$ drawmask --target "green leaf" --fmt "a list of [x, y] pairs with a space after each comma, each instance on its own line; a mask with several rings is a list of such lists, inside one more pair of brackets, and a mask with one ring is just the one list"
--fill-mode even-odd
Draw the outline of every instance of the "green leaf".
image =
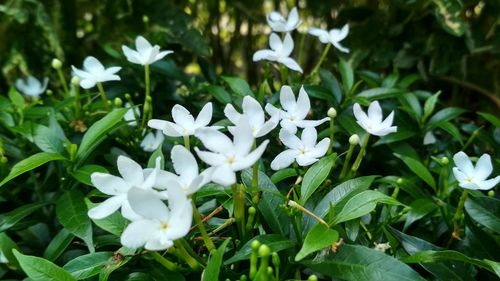
[[438, 124], [442, 122], [452, 120], [467, 111], [463, 109], [455, 107], [449, 107], [441, 110], [434, 114], [429, 120], [426, 126], [426, 131], [428, 131], [438, 126]]
[[367, 280], [402, 281], [422, 281], [426, 280], [423, 278], [409, 266], [386, 254], [363, 246], [344, 244], [336, 254], [331, 253], [322, 257], [301, 262], [312, 270], [328, 276], [350, 281]]
[[[108, 232], [117, 236], [121, 236], [121, 235], [128, 224], [128, 221], [118, 212], [116, 212], [105, 218], [97, 220], [92, 219], [93, 222], [100, 228]], [[88, 209], [90, 209], [98, 204], [93, 203], [87, 198], [85, 198], [84, 201]]]
[[[347, 201], [347, 203], [340, 210], [334, 218], [333, 223], [336, 224], [346, 221], [361, 217], [369, 213], [375, 209], [377, 203], [382, 203], [392, 205], [402, 205], [399, 201], [378, 191], [371, 190], [367, 190], [355, 195]], [[339, 208], [335, 208], [336, 211]]]
[[12, 251], [14, 249], [18, 250], [19, 251], [20, 249], [16, 243], [4, 232], [0, 232], [0, 249], [1, 251], [7, 259], [9, 263], [9, 265], [16, 267], [16, 268], [20, 268], [20, 266]]
[[204, 280], [208, 281], [215, 280], [219, 280], [219, 275], [220, 269], [222, 266], [222, 262], [223, 256], [225, 252], [225, 249], [230, 241], [230, 239], [226, 239], [221, 245], [218, 249], [212, 252], [208, 261], [205, 269], [203, 275], [202, 273], [203, 279]]
[[493, 231], [500, 233], [500, 200], [493, 198], [485, 197], [481, 197], [475, 198], [470, 196], [465, 203], [465, 210], [473, 220]]
[[438, 92], [428, 98], [427, 99], [424, 105], [424, 112], [423, 119], [424, 121], [431, 115], [434, 110], [436, 104], [441, 93], [441, 91], [438, 91]]
[[342, 92], [338, 81], [336, 77], [329, 71], [322, 68], [320, 68], [318, 72], [321, 80], [321, 85], [325, 88], [329, 90], [334, 97], [338, 105], [342, 100]]
[[159, 156], [160, 158], [160, 169], [164, 169], [165, 163], [165, 158], [162, 151], [162, 146], [160, 145], [151, 155], [148, 161], [148, 165], [146, 166], [149, 168], [155, 168], [156, 166], [156, 160]]
[[122, 108], [118, 109], [115, 109], [109, 113], [101, 119], [93, 124], [87, 131], [84, 135], [81, 142], [76, 154], [75, 159], [76, 166], [79, 166], [94, 150], [110, 133], [120, 127], [118, 124], [122, 119], [125, 114], [128, 110], [127, 108]]
[[25, 205], [14, 210], [3, 214], [0, 214], [0, 232], [7, 230], [24, 218], [42, 207], [49, 204], [50, 203], [44, 202], [42, 203], [34, 203]]
[[452, 122], [445, 121], [437, 124], [437, 128], [438, 127], [449, 133], [453, 138], [461, 144], [463, 145], [462, 136], [456, 126], [451, 123]]
[[74, 189], [64, 193], [58, 200], [56, 206], [56, 214], [60, 223], [74, 235], [84, 240], [91, 252], [93, 251], [92, 232], [92, 225], [90, 219], [87, 214], [87, 209], [84, 200], [84, 195], [78, 190]]
[[324, 248], [330, 246], [337, 241], [339, 237], [339, 233], [335, 230], [331, 229], [327, 226], [321, 223], [318, 223], [309, 231], [300, 250], [295, 257], [296, 262], [301, 260], [311, 253], [315, 252]]
[[[335, 187], [322, 198], [315, 207], [313, 212], [320, 217], [323, 218], [329, 213], [330, 207], [331, 205], [336, 206], [342, 201], [355, 195], [369, 188], [376, 176], [366, 176], [364, 177], [360, 177], [346, 181]], [[304, 229], [306, 230], [310, 229], [315, 220], [307, 215]]]
[[[283, 209], [279, 207], [285, 205], [284, 197], [267, 176], [267, 175], [259, 171], [258, 183], [260, 191], [262, 191], [261, 198], [257, 207], [265, 220], [273, 232], [285, 236], [289, 233], [290, 219]], [[243, 171], [241, 175], [243, 183], [248, 187], [250, 187], [252, 183], [252, 171], [248, 169]]]
[[250, 258], [251, 250], [251, 243], [256, 240], [262, 243], [260, 244], [265, 244], [271, 248], [271, 252], [278, 252], [295, 246], [294, 242], [277, 234], [267, 234], [263, 235], [257, 236], [250, 240], [242, 246], [240, 250], [236, 252], [235, 255], [224, 262], [225, 265], [234, 263], [239, 261], [246, 260]]
[[238, 96], [240, 97], [249, 96], [254, 97], [254, 94], [250, 87], [246, 81], [240, 78], [236, 77], [222, 76], [221, 79], [227, 83], [232, 91]]
[[41, 150], [46, 152], [62, 154], [65, 150], [64, 145], [64, 139], [60, 138], [53, 129], [42, 125], [37, 125], [35, 129], [34, 136], [34, 142]]
[[326, 157], [324, 157], [308, 169], [303, 179], [301, 187], [301, 197], [299, 201], [301, 205], [304, 205], [310, 197], [316, 190], [325, 180], [328, 176], [335, 162], [337, 154], [334, 153]]
[[416, 221], [420, 219], [437, 209], [437, 205], [436, 204], [433, 200], [425, 198], [421, 198], [414, 201], [410, 204], [410, 208], [411, 208], [407, 215], [403, 230], [405, 230], [412, 224]]
[[388, 98], [393, 98], [398, 97], [404, 93], [405, 91], [400, 89], [394, 88], [372, 88], [374, 89], [369, 89], [362, 92], [355, 96], [365, 98], [371, 101], [376, 100], [378, 100]]
[[298, 176], [298, 173], [296, 169], [292, 168], [286, 168], [277, 171], [270, 177], [271, 181], [275, 184], [285, 179]]
[[132, 257], [135, 253], [135, 250], [123, 247], [118, 250], [118, 251], [114, 252], [112, 256], [108, 259], [102, 267], [99, 273], [99, 281], [101, 281], [108, 280], [109, 276], [116, 270], [124, 265], [130, 261]]
[[24, 107], [25, 102], [24, 97], [13, 87], [9, 89], [8, 96], [15, 108], [19, 109], [23, 109]]
[[13, 252], [19, 263], [21, 267], [28, 277], [29, 277], [34, 281], [76, 281], [76, 279], [72, 276], [68, 272], [49, 261], [45, 259], [39, 257], [24, 255], [14, 249]]
[[81, 183], [91, 186], [93, 186], [92, 182], [91, 181], [91, 174], [95, 172], [105, 173], [109, 173], [107, 169], [101, 166], [92, 164], [90, 165], [86, 165], [73, 172], [72, 171], [72, 176]]
[[0, 187], [14, 178], [24, 173], [34, 169], [48, 162], [58, 160], [66, 160], [66, 158], [60, 154], [45, 152], [40, 152], [29, 157], [15, 164], [10, 172], [7, 177], [3, 179], [0, 183]]
[[495, 261], [489, 260], [484, 260], [484, 262], [492, 269], [489, 271], [493, 271], [500, 279], [500, 263]]
[[476, 113], [488, 121], [497, 128], [500, 128], [500, 119], [497, 117], [491, 114], [483, 112]]
[[209, 85], [204, 88], [214, 97], [214, 98], [222, 104], [227, 104], [232, 102], [232, 100], [231, 96], [223, 87], [215, 85]]
[[341, 58], [340, 57], [339, 65], [339, 69], [341, 76], [342, 81], [342, 85], [344, 89], [344, 94], [349, 95], [353, 86], [354, 82], [354, 75], [353, 70], [351, 66], [348, 62]]
[[430, 186], [434, 189], [436, 189], [436, 184], [434, 179], [432, 175], [426, 167], [419, 161], [413, 158], [402, 155], [397, 153], [393, 153], [393, 154], [404, 162], [407, 167]]
[[89, 278], [98, 274], [103, 268], [103, 267], [112, 256], [114, 254], [111, 252], [95, 252], [92, 253], [76, 257], [63, 266], [63, 269], [70, 273], [74, 277], [78, 280], [85, 279]]
[[55, 261], [65, 250], [73, 240], [74, 236], [72, 233], [67, 230], [67, 229], [63, 228], [52, 240], [49, 244], [45, 250], [42, 257], [50, 261]]

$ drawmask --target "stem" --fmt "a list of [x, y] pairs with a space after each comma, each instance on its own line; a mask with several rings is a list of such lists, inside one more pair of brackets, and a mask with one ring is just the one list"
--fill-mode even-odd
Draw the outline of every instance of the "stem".
[[343, 167], [339, 176], [339, 179], [343, 179], [345, 176], [346, 175], [348, 166], [354, 150], [355, 145], [350, 145], [344, 162]]
[[190, 139], [189, 135], [185, 135], [187, 136], [183, 136], [184, 144], [185, 148], [188, 150], [190, 150]]
[[302, 65], [302, 62], [304, 50], [305, 37], [306, 37], [305, 33], [300, 33], [300, 37], [299, 42], [297, 63], [300, 65]]
[[453, 222], [456, 223], [458, 223], [461, 219], [463, 214], [463, 210], [465, 202], [468, 196], [468, 190], [466, 189], [464, 189], [460, 198], [460, 200], [455, 214], [453, 218]]
[[329, 155], [333, 152], [332, 151], [334, 136], [334, 118], [331, 118], [330, 116], [330, 143], [327, 151], [327, 155]]
[[233, 218], [228, 218], [225, 222], [211, 232], [209, 233], [210, 237], [212, 235], [218, 234], [217, 233], [233, 224], [235, 221], [235, 219]]
[[191, 256], [185, 248], [183, 244], [179, 240], [174, 242], [176, 251], [180, 258], [184, 259], [191, 269], [196, 270], [198, 270], [203, 267], [202, 266], [195, 258]]
[[145, 98], [143, 106], [143, 118], [142, 122], [143, 126], [143, 128], [146, 123], [146, 120], [151, 119], [152, 115], [152, 106], [146, 104], [149, 103], [150, 91], [150, 77], [149, 64], [145, 64], [147, 65], [144, 65], [145, 73]]
[[59, 68], [58, 67], [57, 71], [59, 78], [63, 88], [66, 95], [67, 96], [69, 96], [69, 91], [66, 80], [61, 69]]
[[292, 200], [289, 200], [288, 202], [288, 206], [295, 208], [307, 214], [317, 220], [318, 222], [323, 224], [327, 226], [327, 227], [329, 226], [323, 219], [319, 217], [315, 214], [309, 210], [305, 208], [296, 202]]
[[240, 184], [236, 183], [232, 185], [234, 210], [233, 211], [239, 233], [240, 234], [242, 239], [244, 239], [246, 231], [245, 230], [245, 211], [244, 204], [245, 206], [244, 197], [245, 192], [243, 186]]
[[80, 91], [79, 86], [73, 86], [73, 91], [75, 98], [75, 111], [76, 119], [79, 119], [81, 114], [81, 108]]
[[[255, 205], [257, 205], [259, 201], [259, 189], [258, 185], [259, 171], [259, 161], [255, 162], [252, 168], [252, 203]], [[256, 143], [255, 139], [252, 146], [254, 150], [256, 147]]]
[[351, 169], [354, 173], [354, 175], [357, 171], [361, 163], [363, 156], [365, 150], [368, 144], [369, 138], [370, 138], [370, 134], [367, 134], [363, 144], [353, 165]]
[[472, 132], [471, 136], [470, 136], [465, 144], [462, 148], [461, 151], [465, 151], [470, 144], [472, 143], [479, 133], [479, 130], [482, 128], [479, 128]]
[[331, 45], [332, 44], [328, 43], [323, 52], [320, 58], [320, 59], [307, 78], [312, 77], [318, 72], [319, 68], [323, 62], [325, 60], [328, 53], [331, 47]]
[[210, 253], [211, 251], [216, 249], [216, 248], [213, 242], [208, 235], [205, 227], [201, 219], [201, 217], [194, 200], [191, 200], [193, 209], [193, 217], [199, 229], [206, 247], [207, 247]]
[[162, 265], [167, 269], [174, 272], [178, 270], [178, 266], [174, 263], [168, 260], [157, 252], [149, 252], [150, 256], [156, 261]]
[[281, 82], [282, 86], [287, 84], [288, 82], [288, 68], [283, 65], [280, 65], [280, 70]]
[[104, 89], [101, 82], [97, 82], [97, 86], [103, 103], [104, 103], [106, 110], [108, 111], [110, 110], [108, 100], [105, 93]]

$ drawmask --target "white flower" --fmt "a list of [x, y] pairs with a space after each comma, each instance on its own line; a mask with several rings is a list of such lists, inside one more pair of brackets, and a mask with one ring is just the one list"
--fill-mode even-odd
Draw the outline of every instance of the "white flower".
[[88, 211], [89, 217], [93, 219], [102, 219], [110, 215], [120, 208], [124, 217], [130, 220], [138, 219], [138, 215], [131, 209], [127, 198], [127, 194], [132, 187], [140, 188], [146, 190], [151, 190], [155, 183], [160, 164], [160, 156], [156, 161], [156, 168], [148, 171], [142, 169], [140, 165], [128, 157], [123, 156], [118, 156], [117, 165], [121, 177], [114, 176], [109, 174], [96, 172], [91, 174], [91, 182], [98, 190], [105, 194], [113, 196]]
[[[183, 146], [177, 145], [171, 149], [171, 158], [176, 174], [160, 170], [156, 181], [159, 182], [159, 186], [165, 183], [176, 182], [187, 195], [193, 194], [210, 181], [211, 174], [213, 170], [211, 167], [205, 170], [200, 174], [197, 162], [192, 153]], [[169, 188], [167, 183], [166, 189]]]
[[269, 14], [266, 19], [269, 25], [275, 33], [276, 32], [288, 32], [292, 31], [297, 28], [300, 23], [298, 12], [296, 7], [295, 7], [289, 12], [288, 19], [286, 19], [278, 12], [274, 11]]
[[269, 42], [271, 49], [260, 50], [253, 54], [253, 61], [257, 61], [264, 60], [274, 61], [278, 62], [295, 71], [302, 73], [303, 71], [301, 67], [297, 63], [295, 60], [289, 57], [292, 52], [294, 47], [294, 43], [292, 38], [289, 33], [286, 34], [283, 42], [278, 35], [273, 32], [270, 36]]
[[339, 50], [343, 52], [348, 53], [349, 51], [350, 50], [340, 45], [340, 41], [341, 41], [346, 38], [349, 32], [349, 28], [348, 24], [346, 24], [340, 29], [332, 29], [329, 31], [323, 29], [317, 28], [313, 28], [309, 29], [308, 33], [312, 35], [317, 36], [321, 42], [325, 44], [330, 43]]
[[[187, 136], [194, 135], [197, 130], [201, 128], [207, 127], [211, 120], [212, 116], [212, 103], [207, 103], [202, 109], [196, 119], [195, 119], [187, 109], [180, 105], [176, 104], [172, 109], [172, 117], [175, 122], [171, 122], [157, 119], [153, 119], [148, 121], [148, 126], [155, 129], [162, 130], [164, 134], [168, 136], [173, 137]], [[211, 127], [215, 129], [221, 128], [216, 126]]]
[[39, 96], [46, 90], [48, 82], [49, 79], [46, 76], [43, 80], [43, 84], [36, 78], [32, 76], [28, 76], [25, 80], [21, 78], [17, 79], [15, 83], [16, 88], [20, 91], [25, 95], [32, 97], [37, 97]]
[[500, 181], [500, 176], [487, 180], [488, 176], [492, 173], [493, 169], [490, 156], [487, 154], [483, 154], [479, 159], [474, 167], [470, 159], [464, 152], [460, 151], [453, 156], [453, 158], [456, 167], [453, 168], [453, 173], [458, 182], [460, 187], [468, 189], [477, 190], [487, 190], [492, 188], [496, 186]]
[[80, 85], [83, 89], [88, 89], [94, 87], [98, 83], [116, 80], [120, 80], [120, 76], [115, 75], [122, 67], [110, 67], [106, 69], [104, 67], [96, 58], [92, 56], [88, 56], [83, 62], [83, 66], [84, 70], [80, 70], [74, 66], [72, 66], [73, 73], [77, 76], [81, 78]]
[[6, 257], [2, 251], [1, 249], [0, 252], [0, 263], [9, 263], [8, 259]]
[[160, 52], [160, 48], [158, 45], [152, 46], [143, 36], [138, 36], [135, 41], [136, 50], [130, 49], [129, 47], [122, 45], [122, 49], [125, 55], [130, 62], [137, 64], [145, 65], [149, 65], [163, 58], [167, 55], [174, 52], [170, 50]]
[[[259, 137], [263, 136], [267, 134], [276, 127], [279, 121], [279, 115], [272, 116], [267, 122], [265, 119], [264, 111], [261, 106], [260, 103], [250, 96], [244, 96], [242, 104], [243, 114], [237, 112], [235, 108], [231, 104], [227, 104], [224, 110], [225, 115], [233, 124], [237, 124], [243, 115], [249, 122], [254, 137]], [[234, 131], [234, 126], [230, 126], [228, 129], [232, 134]]]
[[236, 177], [235, 172], [248, 168], [254, 164], [262, 155], [269, 141], [266, 140], [258, 147], [255, 150], [251, 151], [254, 141], [252, 131], [247, 119], [242, 116], [234, 129], [233, 141], [228, 137], [222, 133], [216, 130], [208, 128], [204, 128], [197, 131], [195, 135], [204, 145], [209, 151], [202, 151], [195, 147], [195, 150], [201, 160], [214, 168], [212, 175], [211, 180], [216, 183], [227, 186], [236, 183]]
[[151, 152], [156, 150], [157, 148], [161, 146], [165, 138], [162, 132], [163, 131], [157, 130], [156, 133], [152, 132], [149, 132], [144, 138], [140, 145], [143, 150], [147, 152]]
[[153, 191], [136, 188], [132, 188], [128, 195], [128, 199], [134, 212], [140, 215], [142, 218], [133, 221], [128, 225], [122, 234], [121, 239], [121, 243], [126, 247], [135, 249], [144, 246], [145, 249], [153, 251], [164, 250], [172, 246], [174, 240], [184, 237], [189, 231], [191, 226], [193, 210], [191, 202], [181, 188], [174, 183], [167, 189], [168, 208], [163, 202]]
[[437, 139], [436, 141], [435, 135], [431, 132], [433, 131], [429, 131], [424, 135], [423, 144], [426, 145], [432, 144], [436, 143]]
[[373, 101], [369, 106], [367, 114], [363, 111], [358, 103], [354, 104], [353, 109], [354, 114], [358, 124], [367, 132], [372, 135], [380, 136], [384, 136], [397, 131], [397, 126], [392, 126], [394, 115], [394, 111], [392, 111], [386, 119], [382, 121], [383, 117], [381, 108], [378, 101]]
[[280, 130], [279, 138], [288, 149], [280, 153], [276, 157], [271, 163], [271, 168], [274, 170], [279, 170], [288, 167], [295, 161], [301, 166], [308, 166], [316, 162], [327, 152], [330, 141], [330, 138], [325, 138], [318, 143], [317, 142], [317, 130], [313, 127], [307, 127], [302, 132], [301, 139], [287, 130]]
[[137, 126], [137, 122], [136, 117], [139, 118], [141, 115], [140, 109], [137, 107], [132, 108], [131, 104], [127, 102], [125, 105], [125, 108], [129, 108], [129, 109], [125, 114], [123, 118], [128, 124], [129, 126], [133, 126], [133, 127]]
[[309, 112], [310, 108], [310, 101], [307, 93], [303, 87], [300, 88], [299, 95], [296, 101], [293, 91], [290, 87], [285, 85], [281, 88], [280, 95], [280, 101], [282, 109], [278, 109], [271, 104], [267, 104], [265, 108], [268, 113], [273, 117], [278, 115], [280, 120], [281, 120], [280, 125], [294, 135], [297, 131], [297, 127], [303, 128], [310, 127], [315, 127], [329, 120], [330, 118], [326, 117], [320, 120], [304, 120]]

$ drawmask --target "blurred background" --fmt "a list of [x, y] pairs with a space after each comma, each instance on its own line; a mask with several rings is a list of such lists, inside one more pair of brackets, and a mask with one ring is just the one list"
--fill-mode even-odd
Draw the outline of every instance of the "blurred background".
[[351, 31], [342, 44], [352, 51], [348, 54], [330, 52], [323, 67], [337, 74], [338, 55], [344, 57], [353, 66], [356, 75], [366, 81], [417, 74], [419, 78], [415, 85], [431, 92], [442, 91], [440, 99], [446, 104], [459, 106], [474, 110], [496, 112], [500, 107], [500, 0], [471, 1], [460, 0], [322, 1], [317, 0], [285, 1], [258, 0], [216, 1], [179, 0], [175, 1], [133, 0], [116, 1], [108, 0], [2, 0], [0, 6], [0, 94], [4, 96], [17, 78], [30, 75], [40, 78], [46, 76], [51, 78], [49, 89], [59, 87], [56, 73], [49, 65], [53, 58], [61, 59], [69, 79], [71, 64], [80, 67], [84, 58], [89, 55], [97, 56], [106, 66], [117, 65], [124, 67], [120, 73], [123, 82], [109, 90], [112, 95], [135, 91], [143, 93], [142, 71], [139, 66], [128, 63], [121, 51], [121, 45], [133, 46], [135, 37], [140, 34], [164, 49], [174, 50], [175, 54], [154, 65], [153, 87], [155, 94], [174, 99], [197, 92], [203, 83], [217, 83], [219, 75], [234, 75], [247, 80], [255, 91], [260, 83], [263, 63], [251, 62], [254, 51], [268, 47], [268, 36], [271, 31], [266, 22], [266, 15], [274, 10], [287, 14], [292, 7], [298, 6], [302, 24], [293, 34], [295, 45], [294, 56], [307, 75], [317, 62], [324, 47], [316, 38], [305, 33], [309, 27], [339, 28], [348, 22]]

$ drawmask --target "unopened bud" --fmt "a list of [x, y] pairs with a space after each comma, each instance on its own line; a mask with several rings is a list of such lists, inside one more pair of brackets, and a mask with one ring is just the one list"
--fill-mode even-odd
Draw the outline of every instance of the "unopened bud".
[[449, 161], [450, 160], [446, 157], [442, 157], [440, 160], [441, 164], [444, 165], [448, 165]]
[[331, 107], [328, 111], [327, 113], [328, 117], [333, 118], [335, 118], [337, 115], [337, 110], [336, 112], [335, 108]]
[[318, 279], [316, 275], [310, 275], [307, 280], [308, 281], [318, 281]]
[[278, 254], [275, 252], [273, 252], [272, 255], [272, 260], [273, 264], [277, 267], [279, 267], [280, 263], [280, 259]]
[[71, 79], [71, 84], [75, 86], [79, 86], [81, 81], [80, 77], [76, 76], [73, 76]]
[[149, 17], [147, 15], [143, 15], [142, 20], [144, 23], [148, 23], [149, 21]]
[[260, 257], [269, 257], [271, 254], [271, 249], [266, 245], [264, 244], [260, 246], [258, 250], [258, 253]]
[[2, 164], [6, 164], [8, 162], [8, 158], [4, 156], [0, 157], [0, 163]]
[[257, 250], [261, 245], [261, 244], [258, 240], [254, 240], [253, 242], [252, 240], [251, 247], [252, 249]]
[[402, 184], [403, 182], [403, 178], [398, 178], [396, 182], [398, 185]]
[[49, 89], [46, 90], [46, 95], [49, 96], [53, 95], [53, 91]]
[[357, 134], [353, 134], [349, 139], [349, 141], [350, 145], [354, 146], [359, 144], [360, 140], [359, 136]]
[[114, 105], [117, 107], [121, 107], [123, 104], [123, 102], [121, 98], [116, 97], [114, 100]]
[[489, 190], [487, 194], [489, 198], [490, 197], [494, 197], [495, 195], [495, 191], [493, 190]]
[[62, 65], [62, 63], [59, 59], [55, 58], [54, 58], [51, 63], [52, 67], [57, 70], [61, 69]]
[[126, 92], [125, 97], [129, 102], [131, 99], [131, 95], [128, 93], [127, 94]]

